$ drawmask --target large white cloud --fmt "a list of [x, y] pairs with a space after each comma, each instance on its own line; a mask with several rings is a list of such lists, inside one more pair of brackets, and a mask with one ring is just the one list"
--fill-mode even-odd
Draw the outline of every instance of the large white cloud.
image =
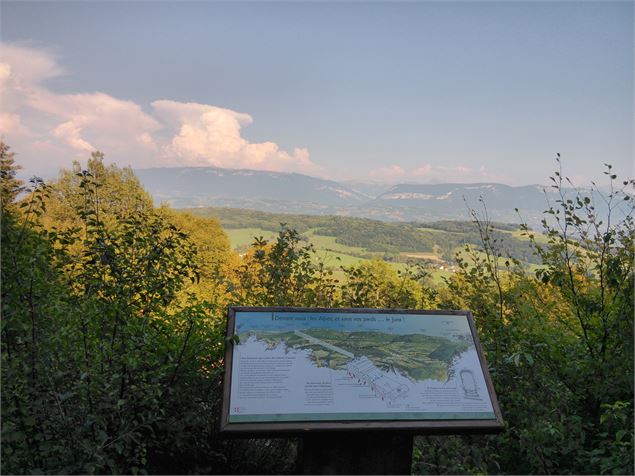
[[250, 115], [222, 108], [196, 103], [183, 103], [167, 100], [160, 100], [152, 103], [155, 113], [178, 131], [164, 148], [167, 156], [175, 156], [188, 165], [210, 165], [233, 168], [250, 168], [281, 171], [293, 171], [314, 172], [318, 169], [309, 159], [308, 149], [298, 147], [291, 153], [281, 150], [274, 142], [250, 143], [241, 136], [241, 128], [252, 123], [253, 119]]
[[237, 168], [252, 168], [282, 171], [318, 172], [318, 168], [309, 158], [308, 149], [298, 147], [291, 152], [281, 150], [275, 142], [251, 143], [241, 136], [241, 127], [252, 123], [250, 115], [208, 105], [164, 100], [153, 101], [151, 113], [145, 112], [139, 104], [114, 97], [103, 92], [68, 94], [59, 94], [47, 86], [47, 80], [65, 74], [54, 54], [46, 50], [23, 45], [1, 43], [0, 48], [0, 136], [12, 146], [26, 170], [34, 172], [68, 166], [73, 159], [85, 159], [94, 149], [102, 150], [110, 161], [137, 167], [168, 165], [212, 165]]

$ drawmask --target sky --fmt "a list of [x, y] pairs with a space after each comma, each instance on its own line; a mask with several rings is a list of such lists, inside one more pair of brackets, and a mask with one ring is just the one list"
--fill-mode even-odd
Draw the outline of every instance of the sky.
[[634, 2], [236, 2], [15, 2], [3, 0], [0, 6], [0, 135], [14, 150], [25, 174], [49, 177], [76, 160], [85, 161], [93, 150], [104, 151], [107, 161], [135, 168], [208, 165], [302, 173], [339, 180], [366, 180], [382, 182], [500, 182], [516, 185], [544, 183], [555, 169], [555, 154], [561, 153], [565, 173], [580, 185], [602, 177], [603, 163], [611, 163], [620, 176], [633, 175], [633, 40]]

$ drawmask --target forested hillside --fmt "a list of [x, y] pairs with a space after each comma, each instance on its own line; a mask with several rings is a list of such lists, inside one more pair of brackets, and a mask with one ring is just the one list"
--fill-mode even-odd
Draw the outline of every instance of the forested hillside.
[[[250, 226], [276, 231], [271, 240], [257, 239], [240, 255], [233, 251], [223, 226], [236, 211], [220, 211], [218, 219], [155, 206], [130, 169], [104, 165], [101, 153], [94, 153], [84, 169], [77, 162], [48, 184], [36, 179], [25, 185], [16, 179], [17, 159], [7, 144], [0, 143], [2, 230], [2, 319], [1, 470], [3, 474], [160, 474], [295, 473], [298, 441], [294, 439], [221, 440], [218, 435], [227, 305], [273, 305], [472, 310], [506, 424], [501, 435], [416, 437], [412, 470], [416, 474], [633, 474], [633, 339], [634, 237], [632, 179], [621, 180], [608, 166], [606, 178], [612, 192], [605, 195], [609, 210], [629, 208], [615, 220], [596, 219], [594, 196], [563, 197], [546, 208], [544, 230], [512, 230], [490, 222], [484, 210], [474, 210], [472, 224], [408, 224], [398, 233], [371, 220], [339, 221], [331, 217], [255, 216]], [[435, 285], [417, 265], [396, 270], [383, 260], [373, 259], [334, 270], [300, 234], [311, 230], [336, 239], [340, 243], [378, 252], [432, 249], [434, 233], [478, 236], [456, 261], [457, 272]], [[529, 245], [538, 265], [530, 274], [509, 251], [514, 239]], [[563, 191], [564, 177], [560, 170], [552, 179], [555, 194]]]
[[[193, 214], [218, 219], [234, 241], [239, 252], [246, 246], [244, 233], [238, 233], [233, 230], [244, 230], [251, 243], [258, 234], [266, 235], [277, 231], [282, 223], [298, 231], [302, 237], [315, 246], [317, 251], [336, 251], [349, 256], [366, 259], [378, 258], [393, 263], [410, 263], [425, 262], [435, 264], [454, 265], [457, 252], [463, 251], [466, 245], [479, 245], [483, 238], [474, 222], [458, 221], [442, 221], [423, 223], [392, 223], [371, 219], [336, 216], [297, 215], [218, 207], [203, 207], [188, 210]], [[500, 243], [505, 254], [521, 261], [526, 266], [539, 263], [539, 258], [528, 238], [519, 233], [521, 225], [491, 222], [490, 235]], [[342, 246], [336, 247], [316, 237], [333, 237], [334, 242]], [[360, 260], [347, 260], [355, 263]]]

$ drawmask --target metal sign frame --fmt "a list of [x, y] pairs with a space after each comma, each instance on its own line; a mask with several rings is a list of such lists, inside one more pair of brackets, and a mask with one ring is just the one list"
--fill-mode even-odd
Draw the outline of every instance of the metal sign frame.
[[[401, 431], [422, 434], [432, 434], [495, 433], [503, 430], [504, 424], [494, 388], [472, 315], [469, 311], [383, 309], [357, 308], [313, 308], [291, 307], [253, 307], [233, 306], [228, 309], [226, 340], [222, 411], [220, 422], [220, 432], [227, 436], [273, 436], [283, 434], [306, 434], [307, 432], [364, 430], [369, 431]], [[465, 316], [467, 319], [494, 413], [495, 418], [491, 419], [412, 420], [349, 420], [315, 421], [255, 422], [229, 422], [231, 392], [232, 370], [236, 316], [236, 312], [257, 312], [270, 313], [277, 312], [361, 314], [397, 314]]]

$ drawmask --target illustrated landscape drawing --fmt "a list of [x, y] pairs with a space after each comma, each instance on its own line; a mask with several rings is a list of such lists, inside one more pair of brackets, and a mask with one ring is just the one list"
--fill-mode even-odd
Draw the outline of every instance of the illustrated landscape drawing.
[[[277, 312], [237, 312], [235, 330], [239, 341], [234, 350], [230, 422], [261, 421], [388, 419], [488, 419], [495, 418], [466, 316], [395, 314], [369, 314]], [[259, 379], [253, 379], [255, 372], [261, 374]]]

